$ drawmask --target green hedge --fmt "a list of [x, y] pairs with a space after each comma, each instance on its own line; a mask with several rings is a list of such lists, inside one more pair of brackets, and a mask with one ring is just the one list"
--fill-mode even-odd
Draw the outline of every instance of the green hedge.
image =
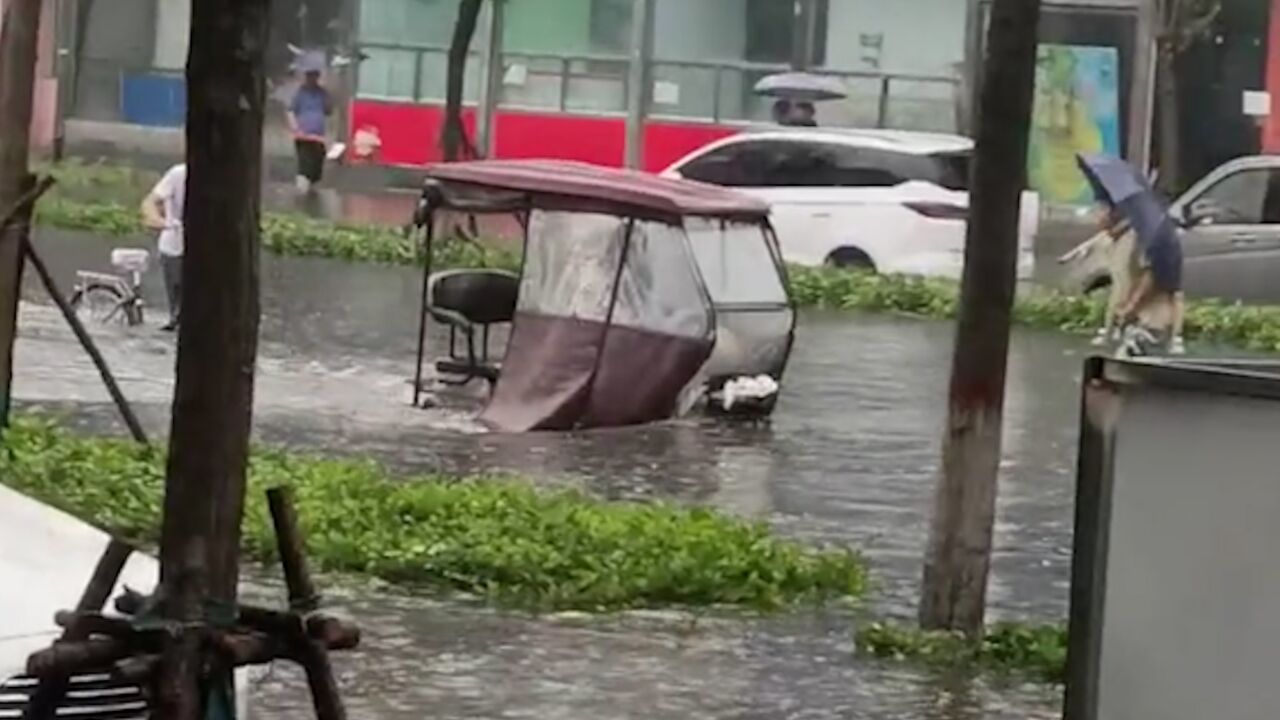
[[[365, 574], [400, 584], [473, 593], [500, 604], [534, 610], [608, 610], [643, 607], [734, 605], [763, 610], [861, 596], [868, 587], [864, 562], [856, 552], [817, 549], [777, 538], [765, 525], [731, 518], [713, 511], [660, 504], [604, 503], [573, 492], [542, 492], [524, 483], [498, 478], [461, 479], [436, 475], [396, 478], [373, 462], [324, 459], [272, 451], [253, 453], [243, 546], [250, 558], [270, 562], [275, 546], [264, 498], [265, 488], [292, 485], [313, 563], [322, 570]], [[148, 544], [157, 540], [165, 459], [128, 442], [76, 436], [43, 419], [21, 418], [6, 432], [0, 450], [0, 482], [125, 537]]]
[[[381, 226], [340, 224], [282, 213], [264, 213], [262, 220], [262, 245], [268, 252], [282, 256], [320, 257], [351, 261], [399, 265], [415, 264], [421, 261], [421, 253], [415, 241], [400, 230]], [[141, 223], [137, 209], [114, 203], [86, 203], [55, 197], [43, 201], [37, 206], [36, 223], [43, 226], [94, 233], [110, 237], [138, 237], [147, 233]], [[510, 253], [482, 248], [476, 244], [455, 240], [441, 245], [436, 259], [442, 267], [496, 267], [514, 269], [519, 263]]]
[[1023, 674], [1039, 681], [1061, 683], [1065, 678], [1067, 649], [1067, 631], [1064, 625], [1031, 625], [1020, 623], [1001, 623], [988, 628], [981, 639], [973, 639], [957, 633], [921, 631], [915, 628], [879, 623], [865, 627], [857, 634], [857, 646], [863, 655], [879, 658], [920, 663], [941, 670], [973, 670]]
[[[805, 307], [897, 313], [926, 318], [947, 319], [955, 317], [958, 285], [953, 281], [893, 275], [872, 275], [833, 268], [790, 267], [791, 288], [798, 305]], [[390, 264], [410, 264], [422, 262], [415, 242], [396, 229], [379, 226], [356, 226], [269, 212], [263, 217], [263, 245], [266, 250], [279, 255], [321, 257]], [[1230, 345], [1268, 352], [1280, 352], [1280, 307], [1242, 306], [1210, 301], [1190, 302], [1185, 332], [1188, 340]], [[1016, 323], [1027, 327], [1078, 332], [1090, 331], [1100, 325], [1104, 312], [1104, 298], [1066, 295], [1039, 289], [1019, 296], [1014, 311]], [[114, 236], [137, 236], [143, 233], [136, 209], [112, 203], [85, 203], [54, 197], [40, 203], [36, 219], [42, 225]], [[439, 267], [479, 267], [518, 268], [518, 259], [510, 253], [455, 240], [442, 243], [437, 259]]]

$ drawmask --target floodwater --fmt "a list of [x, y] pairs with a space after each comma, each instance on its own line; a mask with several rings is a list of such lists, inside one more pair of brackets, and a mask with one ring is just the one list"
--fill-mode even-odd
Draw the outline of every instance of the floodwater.
[[[414, 353], [419, 282], [413, 270], [315, 260], [264, 258], [262, 341], [255, 430], [263, 442], [374, 455], [403, 469], [514, 470], [551, 482], [570, 482], [608, 498], [666, 498], [766, 519], [782, 533], [813, 542], [853, 546], [867, 553], [879, 582], [871, 608], [908, 619], [913, 613], [940, 438], [951, 335], [949, 324], [849, 314], [804, 314], [779, 410], [769, 427], [737, 426], [690, 420], [627, 430], [517, 436], [479, 433], [461, 412], [414, 410], [407, 403]], [[901, 718], [939, 720], [1057, 718], [1060, 694], [1053, 688], [952, 678], [854, 657], [854, 618], [837, 612], [804, 612], [775, 618], [691, 617], [676, 613], [643, 613], [597, 619], [508, 615], [461, 602], [408, 597], [369, 588], [336, 590], [334, 606], [357, 617], [366, 631], [362, 649], [335, 659], [353, 718]], [[1066, 612], [1079, 370], [1088, 350], [1086, 338], [1019, 332], [1012, 346], [1005, 449], [991, 594], [995, 617], [1058, 622]], [[120, 431], [93, 370], [37, 287], [28, 284], [21, 322], [14, 392], [26, 406], [63, 410], [90, 429]], [[152, 327], [98, 329], [104, 354], [153, 433], [164, 432], [172, 378], [173, 340]], [[37, 242], [59, 278], [69, 284], [76, 268], [103, 269], [109, 245], [92, 237], [44, 233]], [[307, 717], [305, 682], [289, 668], [278, 667], [259, 689], [255, 702], [272, 717]], [[255, 592], [271, 590], [271, 580], [258, 578]]]

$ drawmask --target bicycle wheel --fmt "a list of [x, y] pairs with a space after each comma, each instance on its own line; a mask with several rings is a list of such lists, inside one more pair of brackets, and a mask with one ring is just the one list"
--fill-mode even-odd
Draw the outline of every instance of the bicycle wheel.
[[118, 323], [125, 323], [129, 320], [124, 297], [118, 289], [104, 284], [92, 284], [87, 287], [76, 291], [68, 301], [82, 321], [90, 321], [101, 324]]

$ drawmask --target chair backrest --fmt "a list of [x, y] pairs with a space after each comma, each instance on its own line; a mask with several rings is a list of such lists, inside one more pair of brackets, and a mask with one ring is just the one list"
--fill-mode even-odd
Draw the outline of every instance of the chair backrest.
[[428, 301], [431, 307], [453, 311], [465, 317], [469, 322], [481, 325], [508, 322], [512, 321], [516, 308], [520, 283], [519, 276], [511, 272], [499, 270], [463, 269], [439, 272], [432, 275], [429, 282]]

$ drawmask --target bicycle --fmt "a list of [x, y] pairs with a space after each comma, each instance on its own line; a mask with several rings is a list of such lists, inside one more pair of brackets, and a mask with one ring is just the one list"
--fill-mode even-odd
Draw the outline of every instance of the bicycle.
[[141, 325], [144, 318], [144, 301], [140, 292], [143, 273], [147, 270], [150, 260], [150, 252], [144, 249], [128, 248], [115, 248], [111, 254], [111, 265], [117, 272], [113, 274], [88, 271], [77, 271], [77, 280], [68, 304], [78, 313], [101, 324], [121, 322], [131, 327]]

